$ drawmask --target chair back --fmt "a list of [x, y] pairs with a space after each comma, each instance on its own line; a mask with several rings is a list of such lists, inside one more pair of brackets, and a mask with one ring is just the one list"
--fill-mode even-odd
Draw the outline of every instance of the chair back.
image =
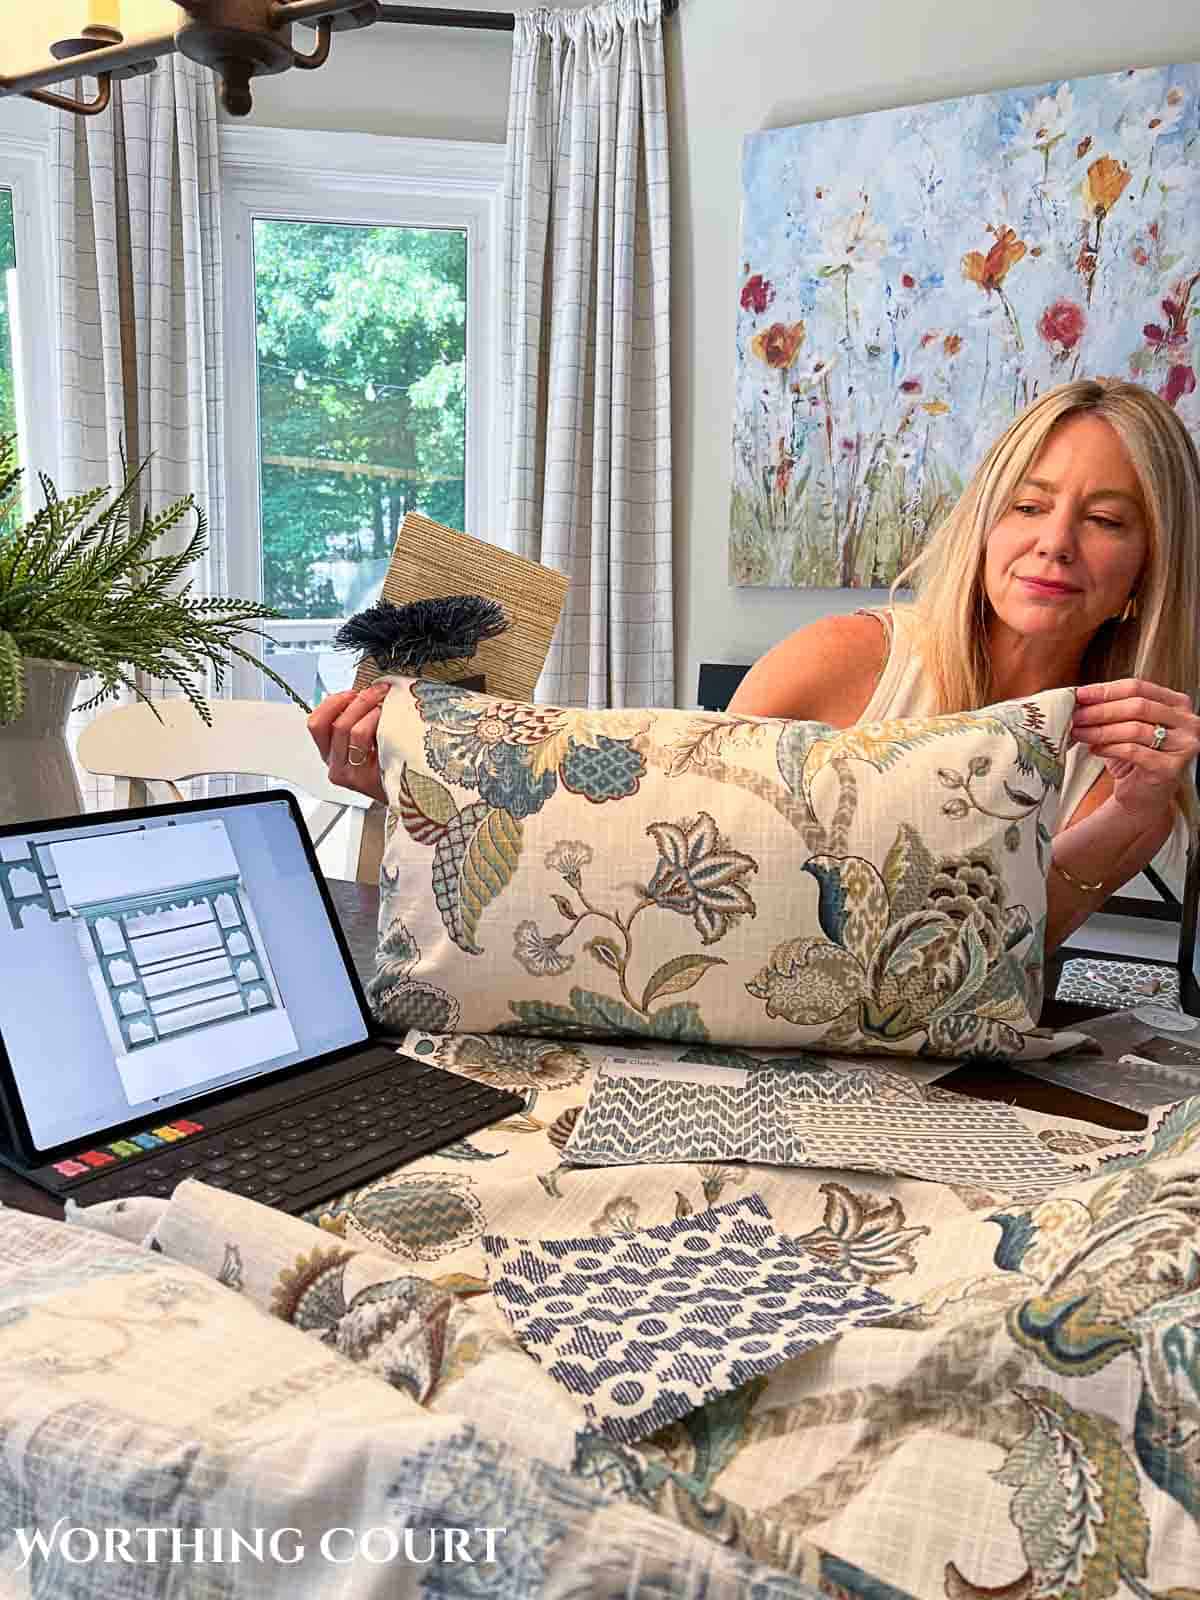
[[89, 772], [117, 779], [119, 806], [146, 804], [148, 781], [162, 782], [182, 801], [179, 783], [197, 777], [220, 775], [272, 778], [313, 798], [319, 805], [305, 819], [316, 846], [348, 811], [352, 814], [348, 865], [356, 861], [363, 814], [372, 803], [368, 797], [333, 785], [306, 728], [304, 712], [294, 704], [254, 700], [211, 700], [212, 726], [206, 725], [185, 699], [171, 699], [119, 707], [98, 715], [81, 733], [77, 745], [78, 760]]

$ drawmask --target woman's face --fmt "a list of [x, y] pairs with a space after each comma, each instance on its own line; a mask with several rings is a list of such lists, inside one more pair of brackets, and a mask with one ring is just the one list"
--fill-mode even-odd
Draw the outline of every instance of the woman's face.
[[1134, 468], [1113, 427], [1098, 417], [1081, 415], [1066, 419], [1053, 429], [1011, 504], [992, 529], [985, 546], [984, 579], [986, 592], [997, 619], [1020, 636], [1080, 642], [1083, 646], [1106, 620], [1120, 614], [1142, 575], [1149, 549], [1148, 519]]

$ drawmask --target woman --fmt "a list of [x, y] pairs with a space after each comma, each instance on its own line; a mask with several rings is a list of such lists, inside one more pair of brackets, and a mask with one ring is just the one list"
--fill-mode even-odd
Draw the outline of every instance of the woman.
[[951, 514], [896, 585], [914, 589], [912, 606], [822, 619], [785, 639], [751, 668], [730, 705], [730, 712], [818, 720], [836, 726], [983, 706], [1058, 686], [1080, 685], [1048, 889], [1046, 948], [1050, 951], [1154, 857], [1169, 882], [1181, 883], [1190, 825], [1197, 816], [1192, 764], [1200, 745], [1200, 724], [1190, 698], [1200, 684], [1200, 457], [1174, 411], [1144, 387], [1108, 379], [1072, 382], [1050, 392], [1020, 415], [990, 450]]
[[[1189, 824], [1197, 815], [1191, 765], [1200, 746], [1200, 725], [1190, 698], [1200, 684], [1200, 458], [1174, 411], [1146, 388], [1113, 380], [1077, 381], [1053, 390], [1023, 413], [994, 445], [949, 517], [896, 586], [913, 586], [913, 606], [824, 618], [781, 641], [746, 675], [729, 709], [737, 713], [812, 719], [836, 726], [987, 705], [1057, 686], [1080, 685], [1070, 753], [1048, 892], [1047, 949], [1052, 949], [1155, 856], [1168, 881], [1182, 882]], [[326, 699], [308, 724], [335, 782], [384, 800], [374, 741], [386, 685]]]

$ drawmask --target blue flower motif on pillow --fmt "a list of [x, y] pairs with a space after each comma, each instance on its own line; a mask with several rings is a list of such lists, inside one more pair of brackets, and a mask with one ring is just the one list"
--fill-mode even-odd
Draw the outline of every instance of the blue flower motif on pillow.
[[[644, 758], [631, 741], [600, 734], [592, 724], [599, 720], [593, 713], [486, 698], [442, 682], [415, 680], [410, 687], [425, 726], [424, 749], [432, 770], [452, 783], [478, 792], [482, 801], [521, 820], [540, 811], [556, 791], [560, 777], [566, 788], [597, 803], [633, 795], [646, 768]], [[630, 712], [628, 722], [630, 735], [639, 733], [646, 717]], [[612, 729], [613, 713], [605, 712], [604, 725]]]

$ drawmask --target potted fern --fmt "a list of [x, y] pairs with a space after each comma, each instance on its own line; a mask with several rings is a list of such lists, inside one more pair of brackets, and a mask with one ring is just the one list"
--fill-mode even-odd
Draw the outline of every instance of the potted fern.
[[[269, 607], [236, 598], [196, 596], [186, 573], [207, 550], [206, 520], [190, 494], [137, 523], [131, 513], [143, 467], [131, 470], [115, 495], [105, 486], [61, 499], [45, 474], [39, 475], [44, 504], [29, 521], [20, 523], [21, 469], [17, 466], [15, 437], [0, 438], [0, 821], [32, 821], [82, 810], [82, 800], [64, 733], [80, 677], [98, 680], [84, 710], [128, 690], [146, 701], [139, 674], [181, 690], [204, 721], [212, 720], [197, 681], [207, 668], [218, 690], [231, 658], [261, 664], [237, 641], [240, 636], [265, 637], [252, 623], [279, 615]], [[156, 554], [160, 541], [190, 515], [195, 523], [183, 548], [172, 554]], [[278, 675], [264, 666], [267, 676], [303, 705]]]

